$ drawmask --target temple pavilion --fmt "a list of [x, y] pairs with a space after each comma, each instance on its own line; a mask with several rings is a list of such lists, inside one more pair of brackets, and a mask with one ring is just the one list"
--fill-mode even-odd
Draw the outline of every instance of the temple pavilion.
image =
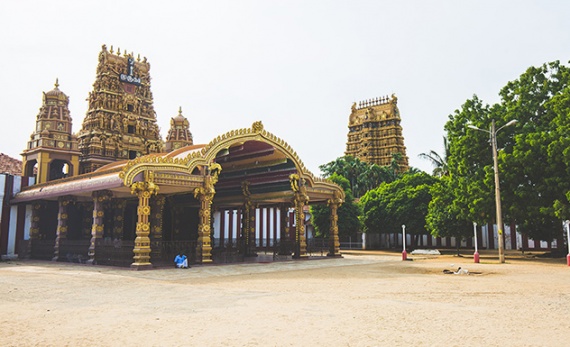
[[150, 86], [150, 65], [147, 60], [103, 46], [99, 56], [96, 79], [88, 98], [89, 107], [78, 134], [72, 134], [72, 119], [68, 108], [69, 98], [60, 90], [58, 80], [53, 90], [43, 94], [43, 102], [36, 119], [36, 126], [23, 153], [23, 175], [36, 183], [23, 188], [11, 200], [29, 221], [29, 251], [32, 258], [126, 266], [141, 270], [158, 264], [171, 263], [175, 253], [185, 252], [194, 263], [231, 262], [254, 257], [262, 250], [276, 256], [308, 257], [306, 230], [307, 219], [306, 213], [308, 204], [329, 204], [331, 213], [329, 239], [326, 245], [326, 255], [339, 256], [337, 210], [344, 198], [343, 190], [332, 182], [318, 178], [308, 171], [294, 150], [283, 140], [268, 132], [260, 122], [219, 135], [207, 144], [194, 144], [188, 121], [180, 109], [177, 116], [172, 118], [165, 142], [159, 134]]

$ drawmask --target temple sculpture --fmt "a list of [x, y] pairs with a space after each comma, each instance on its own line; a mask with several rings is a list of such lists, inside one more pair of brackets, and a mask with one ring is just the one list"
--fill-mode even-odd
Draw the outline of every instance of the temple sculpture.
[[72, 132], [72, 120], [69, 109], [69, 97], [59, 89], [59, 84], [57, 79], [53, 90], [43, 93], [42, 105], [36, 118], [36, 127], [31, 135], [26, 148], [22, 153], [23, 159], [23, 176], [36, 176], [36, 182], [41, 183], [69, 176], [77, 175], [80, 168], [79, 161], [80, 155], [77, 138]]
[[354, 103], [351, 109], [348, 126], [349, 130], [347, 144], [345, 154], [358, 158], [362, 161], [370, 163], [374, 163], [380, 166], [390, 166], [394, 157], [398, 162], [400, 170], [405, 171], [408, 169], [408, 159], [406, 155], [406, 149], [400, 123], [400, 114], [397, 104], [397, 97], [394, 94], [390, 97], [386, 96]]
[[193, 145], [193, 138], [191, 133], [189, 129], [189, 121], [182, 114], [182, 110], [180, 106], [179, 110], [179, 114], [175, 117], [171, 118], [170, 125], [171, 126], [166, 139], [165, 147], [166, 153], [189, 145]]
[[109, 51], [104, 44], [100, 53], [93, 90], [88, 94], [88, 110], [78, 135], [79, 148], [82, 154], [80, 161], [80, 173], [86, 173], [91, 172], [107, 164], [118, 160], [131, 159], [153, 153], [161, 152], [163, 145], [156, 120], [156, 116], [153, 106], [153, 98], [150, 87], [150, 65], [146, 59], [140, 61], [140, 55], [136, 60], [133, 54], [125, 51], [122, 55], [119, 48], [115, 54], [112, 45]]

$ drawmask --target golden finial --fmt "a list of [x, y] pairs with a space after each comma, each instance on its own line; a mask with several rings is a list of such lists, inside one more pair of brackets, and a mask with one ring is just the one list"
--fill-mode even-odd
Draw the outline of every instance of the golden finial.
[[110, 53], [113, 54], [114, 53], [113, 46], [112, 44], [110, 48]]
[[59, 85], [58, 80], [58, 78], [56, 78], [56, 81], [54, 85], [56, 90], [57, 88], [58, 90]]
[[117, 55], [120, 56], [121, 55], [120, 51], [120, 47], [118, 47], [117, 50]]
[[252, 129], [255, 133], [259, 133], [262, 132], [264, 127], [261, 121], [257, 121], [252, 124]]
[[179, 115], [182, 116], [182, 109], [180, 105], [179, 108]]
[[137, 62], [140, 62], [141, 58], [140, 60], [140, 52], [137, 56]]

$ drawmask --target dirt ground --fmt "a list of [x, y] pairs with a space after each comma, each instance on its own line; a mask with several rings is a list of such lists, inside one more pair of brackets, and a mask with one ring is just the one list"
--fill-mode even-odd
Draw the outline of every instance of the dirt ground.
[[[482, 254], [481, 263], [475, 264], [470, 256], [412, 256], [413, 261], [402, 261], [400, 253], [363, 252], [345, 252], [343, 258], [226, 265], [196, 266], [186, 270], [170, 268], [141, 271], [108, 267], [34, 261], [0, 262], [0, 346], [342, 346], [566, 346], [570, 340], [570, 270], [565, 259], [529, 258], [507, 254], [507, 264], [499, 264], [493, 254]], [[470, 271], [469, 275], [444, 274], [443, 269], [456, 270], [459, 266]]]

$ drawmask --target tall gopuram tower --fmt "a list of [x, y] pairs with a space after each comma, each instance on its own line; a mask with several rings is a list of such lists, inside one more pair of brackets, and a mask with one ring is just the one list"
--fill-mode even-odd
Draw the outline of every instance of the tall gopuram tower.
[[115, 55], [112, 45], [109, 52], [104, 44], [99, 58], [93, 91], [89, 93], [88, 102], [88, 110], [81, 129], [78, 134], [79, 148], [82, 154], [80, 161], [80, 173], [89, 173], [113, 161], [131, 159], [148, 154], [161, 152], [163, 145], [156, 122], [156, 116], [153, 106], [153, 99], [150, 87], [150, 66], [145, 57], [142, 62], [139, 57], [135, 60], [134, 56], [125, 51], [122, 56], [119, 48]]
[[359, 102], [353, 104], [351, 113], [349, 119], [349, 129], [347, 145], [345, 154], [358, 158], [362, 161], [370, 163], [374, 163], [380, 166], [389, 166], [392, 161], [393, 155], [397, 153], [401, 154], [401, 159], [399, 163], [401, 172], [408, 170], [408, 159], [406, 155], [406, 149], [400, 123], [400, 114], [397, 105], [397, 98], [394, 94], [390, 97], [387, 96]]
[[69, 176], [76, 176], [79, 172], [79, 160], [80, 154], [76, 137], [72, 133], [72, 120], [69, 109], [69, 97], [59, 89], [58, 79], [52, 91], [43, 93], [43, 102], [36, 119], [36, 129], [31, 135], [26, 148], [21, 155], [23, 155], [22, 176], [36, 176], [36, 183], [41, 183]]
[[171, 119], [170, 124], [170, 128], [166, 140], [165, 144], [165, 148], [166, 152], [170, 152], [188, 145], [193, 145], [193, 138], [191, 133], [189, 129], [189, 122], [182, 114], [181, 106], [179, 109], [179, 114], [175, 117]]

